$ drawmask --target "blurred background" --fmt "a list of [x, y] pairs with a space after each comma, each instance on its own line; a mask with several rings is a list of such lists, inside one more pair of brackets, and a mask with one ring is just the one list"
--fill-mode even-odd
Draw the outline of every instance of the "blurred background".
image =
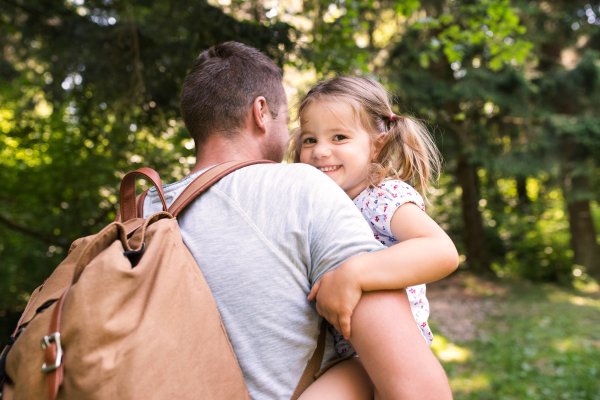
[[435, 341], [433, 348], [447, 370], [456, 399], [600, 399], [600, 245], [600, 1], [447, 0], [356, 1], [350, 0], [174, 0], [0, 0], [0, 340], [9, 337], [33, 289], [41, 284], [65, 256], [73, 239], [96, 233], [113, 220], [118, 208], [118, 184], [126, 172], [145, 166], [158, 170], [166, 184], [183, 178], [195, 163], [193, 144], [181, 120], [178, 106], [181, 84], [196, 55], [212, 45], [233, 39], [260, 49], [284, 69], [284, 84], [291, 104], [317, 81], [337, 74], [370, 75], [385, 85], [395, 97], [395, 112], [419, 117], [428, 124], [444, 157], [444, 173], [429, 191], [428, 213], [450, 234], [461, 254], [460, 270], [448, 279], [429, 285]]

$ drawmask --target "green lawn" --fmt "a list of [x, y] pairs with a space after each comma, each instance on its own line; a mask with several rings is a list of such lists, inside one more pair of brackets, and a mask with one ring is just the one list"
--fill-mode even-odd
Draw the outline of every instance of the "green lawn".
[[[591, 284], [578, 290], [564, 288], [549, 284], [539, 285], [505, 285], [488, 283], [487, 288], [481, 288], [480, 281], [468, 276], [451, 280], [449, 285], [459, 285], [462, 292], [470, 292], [468, 297], [453, 296], [451, 301], [468, 306], [470, 302], [479, 302], [487, 304], [484, 316], [476, 324], [476, 333], [471, 340], [451, 340], [439, 332], [432, 347], [448, 374], [455, 399], [600, 399], [600, 291], [597, 285]], [[443, 331], [443, 327], [432, 312], [433, 333]], [[445, 284], [441, 282], [432, 290], [445, 290]], [[459, 324], [465, 321], [454, 321]]]

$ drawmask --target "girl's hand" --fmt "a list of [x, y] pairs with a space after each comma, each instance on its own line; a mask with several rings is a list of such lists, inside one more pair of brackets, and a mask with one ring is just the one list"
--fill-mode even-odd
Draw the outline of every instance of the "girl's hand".
[[362, 290], [347, 262], [336, 269], [325, 274], [321, 278], [313, 287], [308, 297], [308, 301], [317, 300], [316, 307], [319, 314], [325, 318], [348, 340], [351, 334], [351, 316], [362, 295]]

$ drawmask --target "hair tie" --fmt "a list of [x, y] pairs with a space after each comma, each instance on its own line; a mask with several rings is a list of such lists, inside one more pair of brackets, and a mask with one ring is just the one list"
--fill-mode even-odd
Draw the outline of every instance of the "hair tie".
[[390, 117], [390, 122], [392, 122], [393, 117], [397, 115], [393, 113], [392, 114]]

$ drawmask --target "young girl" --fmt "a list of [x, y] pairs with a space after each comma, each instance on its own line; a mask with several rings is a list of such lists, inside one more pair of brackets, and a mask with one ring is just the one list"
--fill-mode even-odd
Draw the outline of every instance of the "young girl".
[[[300, 102], [298, 112], [301, 128], [293, 137], [293, 161], [312, 165], [333, 179], [349, 196], [371, 226], [375, 237], [388, 249], [355, 257], [321, 278], [313, 287], [308, 300], [317, 299], [317, 309], [334, 327], [335, 348], [340, 357], [352, 355], [351, 316], [364, 292], [406, 288], [411, 311], [422, 338], [429, 346], [434, 339], [427, 323], [429, 312], [424, 283], [442, 279], [458, 267], [458, 255], [452, 242], [440, 227], [424, 213], [424, 202], [418, 191], [425, 195], [429, 180], [440, 170], [439, 154], [428, 132], [416, 119], [393, 114], [386, 90], [378, 83], [363, 77], [337, 77], [318, 83]], [[301, 400], [325, 398], [364, 399], [405, 395], [395, 382], [404, 379], [410, 381], [410, 373], [425, 373], [417, 370], [442, 369], [432, 355], [420, 352], [421, 364], [397, 356], [408, 352], [390, 352], [389, 358], [361, 353], [361, 357], [340, 363], [330, 369], [302, 395]], [[396, 332], [378, 332], [378, 337], [393, 343], [400, 342], [407, 349], [424, 347], [423, 342], [411, 344], [409, 338], [398, 337]], [[428, 388], [424, 388], [418, 398], [430, 398], [426, 394]], [[361, 360], [375, 386], [367, 378]], [[438, 390], [434, 398], [443, 398]], [[404, 376], [395, 376], [400, 370]]]

